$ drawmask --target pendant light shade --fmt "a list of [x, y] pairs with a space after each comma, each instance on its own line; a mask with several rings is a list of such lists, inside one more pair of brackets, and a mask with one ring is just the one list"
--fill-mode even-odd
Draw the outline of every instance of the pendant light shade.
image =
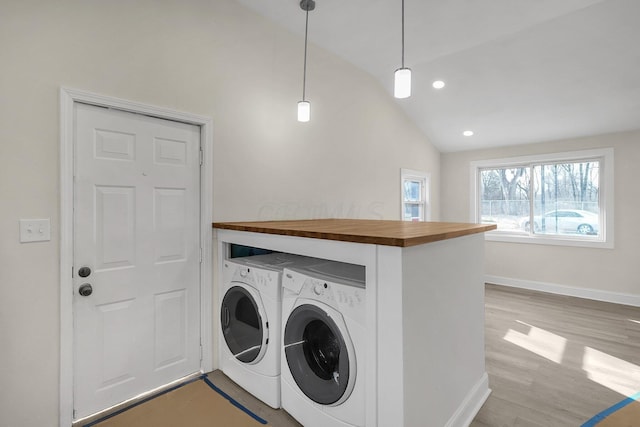
[[299, 101], [298, 104], [298, 108], [297, 117], [299, 122], [308, 122], [310, 119], [310, 103], [307, 101]]
[[410, 97], [411, 93], [411, 70], [408, 68], [400, 68], [395, 71], [394, 92], [394, 96], [397, 98], [406, 98]]
[[300, 8], [306, 12], [305, 27], [304, 61], [303, 72], [303, 84], [302, 101], [298, 102], [298, 122], [308, 122], [310, 119], [310, 103], [306, 99], [306, 73], [307, 55], [308, 33], [308, 16], [309, 12], [315, 9], [315, 0], [300, 0]]
[[394, 97], [399, 98], [408, 98], [411, 94], [411, 70], [404, 65], [405, 40], [404, 33], [405, 33], [404, 26], [404, 0], [402, 0], [402, 22], [401, 26], [402, 32], [402, 44], [401, 67], [395, 71], [394, 86]]

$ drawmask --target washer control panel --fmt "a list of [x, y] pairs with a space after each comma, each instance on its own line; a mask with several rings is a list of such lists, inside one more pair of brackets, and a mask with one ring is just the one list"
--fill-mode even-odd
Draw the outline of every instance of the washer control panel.
[[299, 296], [325, 302], [335, 308], [336, 302], [335, 294], [332, 284], [322, 280], [307, 277], [302, 279], [304, 280]]
[[[298, 295], [302, 298], [306, 298], [322, 302], [330, 306], [340, 312], [343, 316], [353, 318], [360, 322], [365, 322], [366, 310], [366, 290], [361, 288], [327, 281], [302, 275], [294, 276], [295, 280], [303, 282]], [[285, 274], [285, 281], [287, 280]]]

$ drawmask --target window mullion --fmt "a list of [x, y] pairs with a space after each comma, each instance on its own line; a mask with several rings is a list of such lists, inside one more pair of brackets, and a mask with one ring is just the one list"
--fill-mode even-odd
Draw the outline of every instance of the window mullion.
[[535, 164], [532, 163], [528, 165], [529, 169], [529, 196], [528, 194], [529, 200], [529, 225], [530, 223], [529, 230], [529, 235], [534, 235], [535, 231], [535, 214], [534, 210], [535, 202], [535, 188], [536, 180], [534, 175], [535, 167], [534, 169]]

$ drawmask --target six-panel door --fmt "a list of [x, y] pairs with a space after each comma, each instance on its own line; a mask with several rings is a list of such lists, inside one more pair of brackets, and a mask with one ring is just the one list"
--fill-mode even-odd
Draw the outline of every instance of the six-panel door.
[[[75, 118], [74, 265], [74, 419], [81, 418], [200, 370], [200, 234], [199, 230], [200, 196], [200, 128], [196, 126], [93, 106], [76, 104]], [[92, 272], [84, 278], [77, 274], [80, 267], [88, 267]], [[82, 285], [90, 285], [90, 295], [83, 296], [78, 291]]]

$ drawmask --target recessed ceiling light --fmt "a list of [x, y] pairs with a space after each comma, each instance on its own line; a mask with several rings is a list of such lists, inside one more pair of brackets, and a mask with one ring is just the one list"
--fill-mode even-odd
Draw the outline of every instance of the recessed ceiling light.
[[442, 89], [445, 85], [444, 81], [438, 80], [437, 80], [433, 82], [432, 85], [435, 89]]
[[469, 136], [473, 136], [474, 134], [474, 132], [469, 130], [467, 130], [463, 132], [463, 135], [469, 137]]

